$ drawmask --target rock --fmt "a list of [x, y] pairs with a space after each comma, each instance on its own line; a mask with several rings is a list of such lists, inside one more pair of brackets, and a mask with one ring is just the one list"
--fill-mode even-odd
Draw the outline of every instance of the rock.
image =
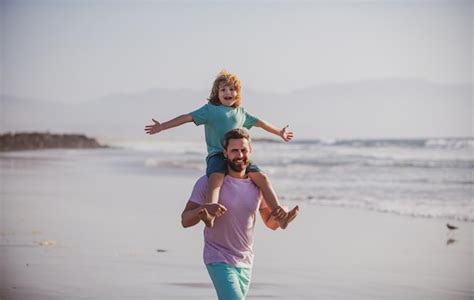
[[38, 133], [34, 132], [32, 133], [8, 133], [0, 135], [0, 151], [36, 150], [41, 149], [52, 149], [56, 148], [71, 149], [80, 149], [103, 148], [108, 147], [98, 143], [95, 139], [84, 136], [86, 135], [74, 134], [64, 134]]

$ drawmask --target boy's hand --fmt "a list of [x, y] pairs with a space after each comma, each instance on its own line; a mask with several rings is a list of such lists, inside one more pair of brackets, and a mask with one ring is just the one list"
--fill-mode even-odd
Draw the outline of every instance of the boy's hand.
[[292, 140], [293, 136], [293, 132], [288, 130], [289, 125], [286, 125], [282, 130], [281, 128], [280, 134], [281, 138], [285, 141], [287, 142], [291, 140]]
[[151, 120], [155, 123], [152, 125], [147, 125], [145, 128], [145, 132], [150, 135], [153, 134], [155, 134], [161, 131], [162, 130], [161, 125], [162, 124], [154, 119]]

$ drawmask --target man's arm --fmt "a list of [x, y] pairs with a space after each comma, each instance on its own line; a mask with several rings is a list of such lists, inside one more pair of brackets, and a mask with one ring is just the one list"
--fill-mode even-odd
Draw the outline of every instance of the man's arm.
[[269, 228], [273, 230], [275, 230], [279, 228], [279, 223], [271, 216], [271, 212], [270, 208], [266, 207], [265, 208], [261, 208], [259, 211], [262, 219], [265, 225]]
[[199, 223], [200, 219], [199, 214], [205, 211], [209, 213], [218, 217], [225, 213], [226, 209], [224, 206], [218, 203], [212, 203], [201, 205], [191, 201], [188, 201], [184, 210], [181, 216], [181, 223], [184, 228], [191, 227]]
[[284, 127], [281, 129], [277, 128], [271, 124], [263, 120], [259, 119], [255, 124], [256, 127], [259, 127], [270, 133], [272, 133], [280, 137], [285, 141], [287, 142], [293, 139], [293, 132], [289, 131], [288, 130], [288, 125]]
[[184, 210], [182, 213], [181, 218], [181, 223], [184, 228], [191, 227], [197, 224], [200, 220], [199, 216], [199, 212], [203, 209], [202, 206], [194, 202], [190, 201], [188, 201]]

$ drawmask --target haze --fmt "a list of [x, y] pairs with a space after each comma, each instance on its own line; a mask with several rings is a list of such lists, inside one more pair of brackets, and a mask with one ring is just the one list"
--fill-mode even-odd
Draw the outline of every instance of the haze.
[[[405, 80], [452, 88], [472, 86], [472, 1], [247, 1], [243, 2], [185, 1], [14, 1], [2, 0], [1, 5], [1, 56], [2, 94], [40, 101], [50, 101], [70, 104], [83, 103], [112, 95], [134, 94], [154, 89], [203, 91], [204, 98], [216, 74], [224, 68], [239, 75], [246, 93], [253, 91], [258, 93], [296, 95], [298, 90], [308, 90], [337, 83], [338, 87], [359, 82], [369, 86], [371, 81], [392, 80]], [[472, 112], [472, 89], [468, 98], [457, 104], [456, 113], [446, 115], [446, 124], [433, 124], [433, 128], [419, 134], [434, 135], [450, 123], [453, 129], [441, 131], [454, 135], [472, 135], [472, 117], [457, 112]], [[442, 114], [442, 110], [430, 112], [429, 99], [423, 99], [428, 106], [410, 105], [403, 109], [423, 120], [429, 118], [431, 113]], [[373, 114], [373, 107], [360, 102], [357, 111], [359, 119], [364, 119], [364, 114]], [[391, 130], [390, 135], [407, 136], [414, 123], [400, 124], [399, 132]], [[341, 135], [370, 135], [370, 125]], [[175, 105], [163, 99], [157, 99], [157, 112], [159, 105]], [[393, 117], [395, 121], [406, 112], [395, 111]], [[270, 116], [279, 108], [269, 108], [267, 112]], [[351, 108], [341, 106], [335, 110], [343, 111]], [[198, 101], [189, 111], [202, 104]]]

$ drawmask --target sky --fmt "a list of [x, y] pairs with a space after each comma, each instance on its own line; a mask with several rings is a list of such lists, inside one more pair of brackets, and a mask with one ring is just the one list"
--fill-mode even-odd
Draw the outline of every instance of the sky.
[[159, 1], [65, 0], [61, 1], [1, 0], [1, 93], [30, 98], [73, 103], [91, 100], [111, 94], [139, 92], [154, 88], [175, 89], [209, 90], [216, 74], [224, 68], [239, 75], [244, 88], [265, 92], [282, 93], [326, 83], [392, 78], [421, 79], [437, 83], [451, 84], [472, 82], [473, 18], [473, 1], [279, 1]]

